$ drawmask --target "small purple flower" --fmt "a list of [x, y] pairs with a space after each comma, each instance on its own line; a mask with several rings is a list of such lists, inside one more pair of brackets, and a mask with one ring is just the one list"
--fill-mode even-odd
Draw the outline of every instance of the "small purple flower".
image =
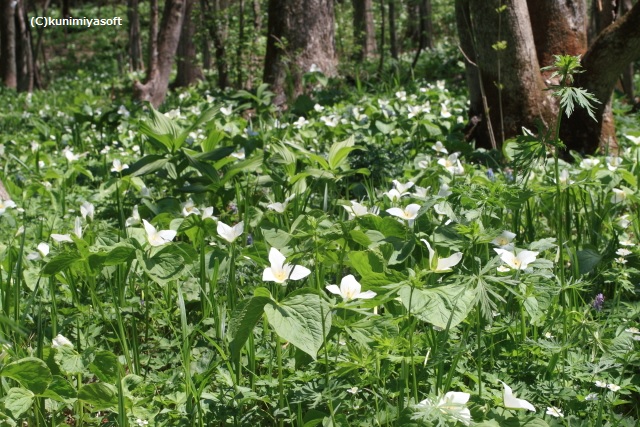
[[237, 205], [235, 202], [229, 202], [227, 209], [233, 214], [237, 214], [238, 210]]
[[598, 311], [602, 310], [602, 309], [605, 299], [604, 295], [601, 293], [599, 293], [595, 298], [592, 304], [592, 307]]
[[504, 174], [506, 181], [511, 182], [513, 182], [514, 181], [513, 170], [509, 168], [505, 168], [504, 173]]
[[490, 168], [486, 170], [486, 175], [491, 181], [495, 181], [495, 176], [494, 171]]
[[247, 236], [247, 246], [251, 246], [253, 244], [254, 240], [254, 239], [251, 233], [250, 232]]

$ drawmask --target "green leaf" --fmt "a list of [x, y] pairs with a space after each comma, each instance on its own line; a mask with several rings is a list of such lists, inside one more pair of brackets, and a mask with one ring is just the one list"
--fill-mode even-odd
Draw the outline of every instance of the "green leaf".
[[100, 351], [97, 352], [93, 361], [89, 366], [89, 370], [97, 376], [102, 381], [114, 384], [119, 380], [119, 364], [118, 359], [111, 351]]
[[60, 402], [64, 402], [69, 403], [78, 397], [75, 388], [64, 378], [58, 375], [54, 376], [52, 381], [48, 388], [41, 396], [55, 400]]
[[343, 141], [334, 143], [331, 147], [329, 151], [328, 157], [328, 161], [330, 169], [334, 171], [345, 164], [347, 156], [350, 152], [359, 148], [354, 146], [355, 140], [353, 136]]
[[30, 391], [25, 389], [19, 388], [10, 388], [4, 400], [4, 404], [5, 408], [13, 414], [14, 418], [18, 418], [22, 414], [29, 410], [33, 402], [35, 395]]
[[384, 123], [380, 121], [376, 120], [375, 125], [375, 126], [382, 134], [386, 135], [390, 133], [395, 128], [395, 124], [393, 122], [391, 123]]
[[599, 254], [596, 250], [588, 248], [588, 249], [579, 250], [576, 254], [577, 256], [579, 272], [582, 275], [590, 273], [599, 263], [602, 259], [602, 255]]
[[109, 409], [114, 410], [118, 404], [117, 392], [114, 386], [101, 382], [97, 383], [92, 383], [82, 386], [78, 392], [78, 399], [94, 406], [94, 411]]
[[311, 356], [315, 360], [326, 335], [329, 331], [331, 326], [331, 313], [329, 305], [315, 293], [301, 293], [287, 298], [279, 304], [273, 300], [263, 307], [269, 323], [280, 337]]
[[153, 280], [158, 284], [163, 285], [177, 278], [182, 272], [185, 266], [185, 262], [178, 247], [174, 247], [174, 245], [168, 245], [149, 257], [147, 254], [137, 253], [139, 261], [145, 271], [149, 276]]
[[169, 159], [159, 155], [147, 155], [141, 159], [130, 166], [129, 171], [130, 176], [142, 176], [153, 173], [164, 168], [169, 161]]
[[451, 285], [430, 289], [414, 289], [412, 294], [412, 290], [410, 286], [406, 285], [400, 288], [398, 294], [404, 306], [408, 310], [418, 318], [442, 329], [453, 328], [462, 322], [473, 308], [473, 302], [475, 298], [475, 294], [473, 289], [468, 289], [463, 286], [457, 285]]
[[21, 385], [35, 394], [39, 394], [44, 392], [52, 381], [52, 375], [45, 362], [40, 359], [33, 357], [27, 357], [8, 364], [0, 372], [0, 376], [8, 377], [18, 381]]
[[134, 258], [135, 254], [135, 247], [128, 245], [121, 246], [117, 246], [107, 253], [106, 257], [104, 261], [104, 265], [110, 266], [128, 262]]
[[72, 265], [76, 262], [82, 259], [80, 255], [74, 251], [69, 252], [64, 252], [59, 254], [54, 257], [44, 266], [43, 270], [43, 274], [48, 275], [54, 275], [66, 269]]
[[54, 357], [56, 362], [60, 368], [64, 373], [71, 374], [79, 374], [84, 372], [84, 363], [81, 355], [77, 352], [70, 346], [61, 346], [56, 348], [55, 356]]
[[182, 130], [181, 128], [170, 119], [163, 114], [152, 108], [152, 116], [140, 125], [140, 131], [147, 136], [154, 145], [159, 148], [163, 148], [168, 152], [172, 152], [178, 148], [176, 142]]
[[254, 327], [263, 315], [265, 305], [273, 301], [268, 290], [260, 287], [254, 291], [254, 296], [248, 300], [243, 301], [234, 312], [229, 323], [229, 335], [231, 339], [230, 348], [232, 357], [237, 360], [240, 356], [241, 350], [249, 336], [253, 331]]

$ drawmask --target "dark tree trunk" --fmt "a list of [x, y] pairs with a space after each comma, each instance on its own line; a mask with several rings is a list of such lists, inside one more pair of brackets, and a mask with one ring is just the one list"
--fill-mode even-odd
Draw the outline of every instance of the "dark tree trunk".
[[16, 89], [17, 85], [16, 47], [15, 9], [16, 5], [12, 0], [0, 0], [1, 9], [0, 34], [1, 45], [0, 56], [0, 70], [3, 83], [9, 88]]
[[396, 17], [395, 7], [396, 5], [396, 0], [389, 0], [389, 7], [388, 11], [389, 15], [389, 35], [390, 49], [391, 57], [397, 60], [399, 55], [397, 38]]
[[275, 103], [281, 106], [287, 98], [293, 100], [303, 92], [303, 75], [311, 69], [313, 64], [327, 76], [332, 76], [336, 74], [337, 61], [335, 53], [334, 28], [334, 15], [333, 0], [269, 0], [269, 14], [267, 48], [264, 72], [264, 81], [270, 84], [276, 96]]
[[613, 124], [603, 119], [613, 89], [620, 75], [629, 64], [640, 57], [640, 3], [636, 3], [630, 11], [604, 30], [600, 34], [586, 53], [582, 61], [585, 72], [576, 77], [575, 86], [584, 88], [594, 94], [601, 103], [596, 106], [596, 114], [597, 122], [591, 119], [583, 109], [579, 109], [568, 119], [564, 120], [561, 135], [568, 148], [589, 153], [595, 151], [599, 148], [610, 147], [612, 142], [609, 138], [613, 133]]
[[26, 7], [23, 0], [18, 0], [16, 6], [15, 12], [16, 34], [16, 59], [17, 81], [17, 88], [18, 92], [32, 92], [36, 83], [37, 71], [35, 66], [32, 48], [32, 41], [30, 29], [27, 20]]
[[418, 9], [419, 13], [419, 44], [413, 61], [411, 66], [412, 70], [416, 67], [420, 54], [424, 48], [432, 49], [433, 45], [433, 29], [431, 13], [432, 15], [432, 6], [430, 0], [420, 0]]
[[209, 9], [209, 14], [208, 18], [210, 35], [213, 41], [217, 72], [218, 72], [218, 84], [219, 88], [223, 89], [229, 86], [229, 79], [228, 70], [229, 68], [226, 50], [228, 31], [228, 26], [227, 9], [229, 4], [227, 0], [213, 0], [213, 7]]
[[262, 31], [262, 17], [260, 4], [260, 0], [253, 0], [252, 3], [253, 31], [254, 36], [251, 41], [251, 47], [248, 62], [249, 62], [248, 67], [246, 86], [248, 88], [250, 87], [255, 75], [258, 71], [261, 65], [262, 58], [259, 56], [257, 46], [260, 40]]
[[353, 12], [353, 22], [354, 38], [356, 41], [356, 57], [360, 60], [369, 59], [375, 55], [376, 51], [376, 46], [375, 31], [373, 19], [373, 7], [372, 0], [352, 0]]
[[129, 55], [130, 69], [134, 71], [138, 71], [143, 69], [141, 36], [140, 31], [139, 8], [139, 0], [128, 0], [127, 9], [129, 24]]
[[63, 18], [67, 18], [71, 17], [71, 0], [62, 0], [62, 16]]
[[379, 62], [378, 73], [382, 73], [384, 65], [385, 57], [385, 33], [386, 29], [385, 18], [385, 0], [380, 0], [380, 12], [381, 10], [380, 19], [380, 46], [379, 50], [380, 54]]
[[235, 66], [236, 74], [236, 87], [241, 88], [243, 84], [243, 77], [242, 62], [245, 39], [244, 17], [245, 11], [244, 4], [244, 0], [239, 0], [238, 4], [239, 8], [238, 17], [239, 17], [238, 24], [238, 42], [236, 52], [236, 62]]
[[195, 30], [193, 22], [191, 18], [196, 0], [186, 0], [183, 23], [177, 53], [177, 72], [176, 79], [174, 83], [176, 87], [184, 87], [189, 86], [204, 78], [203, 72], [197, 64], [196, 49], [194, 42], [194, 38]]
[[184, 13], [185, 4], [184, 0], [166, 0], [162, 21], [157, 39], [157, 50], [150, 52], [151, 57], [147, 77], [144, 84], [137, 82], [134, 83], [134, 89], [137, 99], [144, 101], [149, 101], [154, 107], [158, 107], [164, 100], [168, 91], [169, 79], [174, 59], [179, 41]]

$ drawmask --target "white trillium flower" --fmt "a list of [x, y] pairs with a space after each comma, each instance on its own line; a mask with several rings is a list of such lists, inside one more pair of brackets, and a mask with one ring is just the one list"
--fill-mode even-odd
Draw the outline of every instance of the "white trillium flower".
[[607, 384], [607, 388], [612, 391], [615, 392], [619, 391], [622, 388], [618, 385], [614, 384]]
[[74, 233], [78, 238], [82, 238], [83, 234], [82, 224], [82, 220], [80, 217], [76, 217], [74, 223]]
[[409, 220], [413, 220], [416, 218], [421, 206], [417, 204], [410, 204], [403, 209], [395, 207], [387, 209], [386, 212], [392, 215], [402, 219]]
[[438, 153], [444, 154], [448, 154], [448, 152], [441, 141], [436, 141], [436, 142], [432, 147], [432, 149], [436, 151]]
[[349, 219], [351, 219], [355, 217], [360, 217], [366, 215], [370, 213], [367, 208], [367, 207], [355, 201], [351, 201], [351, 206], [343, 205], [342, 205], [349, 215]]
[[79, 160], [81, 156], [73, 153], [73, 149], [66, 146], [63, 150], [63, 154], [67, 160], [67, 161], [71, 163], [71, 162]]
[[529, 264], [535, 261], [537, 256], [539, 252], [524, 250], [519, 252], [517, 256], [514, 253], [504, 249], [500, 249], [494, 248], [494, 251], [499, 254], [502, 261], [506, 263], [509, 268], [516, 270], [525, 270]]
[[246, 157], [246, 155], [244, 147], [243, 147], [238, 150], [231, 153], [231, 156], [239, 160], [244, 160]]
[[227, 106], [229, 107], [222, 107], [221, 106], [220, 111], [223, 115], [227, 116], [231, 115], [233, 111], [233, 107], [231, 106]]
[[614, 156], [607, 156], [606, 158], [606, 162], [608, 170], [613, 171], [614, 171], [622, 164], [622, 160], [620, 157]]
[[202, 216], [202, 220], [209, 218], [214, 220], [217, 219], [217, 218], [213, 216], [214, 207], [207, 207], [203, 209]]
[[242, 221], [232, 227], [220, 221], [219, 221], [217, 225], [217, 231], [220, 237], [221, 237], [228, 242], [232, 243], [243, 233], [244, 229], [244, 222]]
[[631, 141], [636, 145], [640, 145], [640, 136], [637, 136], [626, 134], [624, 136]]
[[94, 218], [95, 208], [93, 204], [87, 201], [84, 201], [80, 207], [80, 212], [84, 220], [86, 220], [88, 216], [92, 222]]
[[126, 164], [122, 164], [120, 160], [118, 159], [114, 159], [112, 163], [111, 173], [112, 172], [120, 173], [129, 168], [130, 167]]
[[492, 243], [503, 248], [510, 245], [513, 240], [516, 236], [516, 234], [506, 230], [501, 233], [501, 235], [492, 240], [491, 244]]
[[[427, 246], [429, 253], [429, 264], [431, 269], [435, 272], [443, 273], [451, 271], [453, 267], [457, 265], [461, 260], [463, 255], [460, 251], [446, 258], [439, 258], [426, 239], [420, 239]], [[434, 257], [436, 261], [434, 265]]]
[[587, 159], [583, 159], [580, 163], [580, 167], [584, 169], [590, 169], [596, 166], [600, 163], [600, 160], [596, 158], [585, 158]]
[[613, 188], [612, 190], [614, 194], [613, 195], [609, 201], [613, 204], [617, 204], [623, 202], [626, 198], [626, 193], [622, 190], [617, 188]]
[[596, 382], [595, 380], [595, 386], [601, 388], [605, 388], [607, 387], [607, 383], [604, 381], [597, 380]]
[[158, 231], [155, 227], [145, 220], [143, 220], [143, 224], [146, 232], [148, 241], [151, 246], [160, 246], [171, 242], [176, 236], [177, 232], [173, 230], [162, 230]]
[[445, 168], [450, 173], [453, 175], [464, 175], [464, 169], [458, 157], [458, 153], [454, 153], [450, 155], [446, 158], [447, 159], [443, 158], [439, 159], [437, 163]]
[[273, 247], [269, 251], [269, 260], [272, 266], [265, 268], [263, 275], [263, 281], [271, 281], [282, 284], [285, 284], [287, 280], [300, 280], [308, 276], [312, 272], [304, 266], [285, 264], [286, 258], [280, 251]]
[[53, 239], [53, 240], [59, 243], [64, 242], [68, 242], [73, 243], [73, 241], [70, 236], [69, 234], [56, 234], [54, 233], [49, 236]]
[[599, 397], [597, 393], [591, 393], [586, 396], [585, 397], [585, 401], [594, 401], [598, 400], [598, 396]]
[[192, 199], [188, 199], [185, 203], [182, 204], [182, 214], [185, 218], [186, 217], [193, 214], [198, 215], [200, 215], [200, 211], [195, 205], [195, 204]]
[[50, 248], [48, 244], [44, 242], [40, 242], [42, 243], [38, 244], [37, 249], [40, 254], [43, 258], [47, 256], [49, 254], [50, 250]]
[[16, 208], [16, 203], [11, 200], [3, 200], [1, 197], [0, 199], [0, 215], [4, 214], [5, 210], [9, 208]]
[[433, 409], [437, 410], [441, 413], [450, 417], [458, 421], [467, 426], [471, 425], [472, 420], [470, 410], [465, 406], [468, 402], [470, 395], [469, 393], [459, 392], [455, 392], [448, 392], [435, 403], [430, 399], [426, 399], [418, 403], [414, 408], [418, 410], [423, 408], [428, 409]]
[[414, 182], [410, 181], [406, 183], [402, 183], [398, 180], [394, 180], [392, 181], [396, 189], [401, 195], [402, 196], [410, 194], [408, 190], [414, 186]]
[[517, 398], [515, 397], [511, 388], [504, 382], [500, 381], [503, 385], [504, 388], [503, 393], [503, 403], [505, 408], [510, 409], [525, 409], [531, 411], [536, 412], [535, 408], [531, 403], [526, 400]]
[[450, 187], [446, 183], [442, 183], [437, 195], [438, 197], [442, 198], [446, 198], [453, 193], [450, 191]]
[[126, 219], [125, 224], [126, 227], [129, 227], [133, 225], [137, 225], [141, 223], [141, 218], [138, 211], [138, 205], [134, 205], [132, 213], [132, 216]]
[[417, 198], [425, 198], [428, 196], [428, 192], [430, 187], [424, 188], [425, 187], [415, 186], [413, 196]]
[[560, 172], [559, 180], [561, 185], [569, 185], [574, 184], [575, 181], [570, 179], [569, 169], [563, 169], [561, 173]]
[[60, 334], [58, 334], [52, 341], [52, 348], [59, 348], [65, 346], [73, 348], [73, 345], [70, 340], [67, 339], [67, 338]]
[[546, 414], [558, 418], [560, 418], [564, 416], [562, 412], [559, 408], [553, 406], [551, 407], [547, 407], [547, 409]]
[[376, 293], [372, 291], [361, 292], [361, 284], [357, 281], [353, 275], [349, 275], [342, 278], [340, 285], [340, 287], [334, 284], [326, 286], [326, 289], [333, 294], [342, 296], [344, 301], [350, 301], [354, 299], [370, 299], [375, 297]]

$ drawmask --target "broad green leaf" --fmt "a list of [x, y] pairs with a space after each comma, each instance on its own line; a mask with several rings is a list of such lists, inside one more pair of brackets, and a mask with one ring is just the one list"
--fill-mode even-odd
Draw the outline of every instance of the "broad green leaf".
[[241, 350], [249, 336], [253, 331], [254, 327], [263, 315], [265, 305], [273, 301], [267, 288], [257, 288], [254, 292], [254, 296], [248, 300], [242, 301], [232, 315], [229, 325], [229, 335], [231, 339], [230, 348], [233, 358], [237, 360], [240, 356]]
[[375, 125], [375, 126], [382, 134], [386, 135], [390, 133], [395, 127], [395, 125], [392, 121], [392, 123], [384, 123], [380, 121], [376, 120]]
[[73, 400], [77, 398], [77, 394], [75, 389], [65, 378], [55, 375], [53, 379], [47, 390], [40, 395], [60, 402], [65, 402], [69, 403]]
[[164, 168], [169, 161], [169, 159], [159, 155], [147, 155], [130, 166], [129, 171], [130, 175], [135, 177], [142, 176], [153, 173]]
[[168, 245], [149, 257], [138, 252], [138, 259], [142, 267], [152, 280], [161, 285], [163, 285], [172, 280], [176, 279], [183, 271], [185, 262], [179, 249], [173, 245]]
[[39, 394], [45, 391], [52, 380], [52, 375], [45, 362], [40, 359], [33, 357], [27, 357], [8, 364], [0, 372], [0, 376], [8, 377], [18, 381], [21, 385], [35, 394]]
[[48, 275], [54, 275], [64, 270], [72, 265], [76, 262], [82, 259], [80, 255], [74, 251], [69, 252], [64, 252], [59, 254], [54, 257], [44, 266], [43, 270], [43, 274]]
[[473, 289], [467, 289], [463, 286], [457, 285], [451, 285], [430, 289], [414, 289], [412, 294], [411, 286], [405, 285], [400, 288], [398, 294], [404, 306], [408, 310], [418, 318], [442, 329], [453, 328], [462, 322], [473, 308], [473, 303], [475, 296]]
[[35, 395], [30, 391], [25, 389], [19, 388], [10, 388], [4, 400], [4, 407], [8, 410], [13, 414], [14, 418], [18, 418], [22, 414], [29, 410], [33, 402]]
[[264, 308], [269, 323], [280, 337], [311, 356], [315, 361], [318, 351], [323, 344], [324, 338], [331, 328], [331, 313], [329, 305], [316, 294], [309, 293], [295, 295], [286, 299], [280, 303], [271, 300]]
[[275, 228], [269, 229], [261, 228], [262, 234], [266, 242], [271, 246], [281, 249], [285, 247], [291, 239], [293, 237], [285, 231], [276, 229]]
[[355, 140], [353, 136], [352, 136], [347, 139], [343, 141], [334, 143], [329, 150], [328, 159], [329, 168], [334, 171], [342, 166], [346, 163], [346, 158], [350, 152], [360, 148], [354, 146]]
[[159, 148], [163, 148], [168, 152], [172, 152], [178, 148], [176, 142], [182, 130], [176, 123], [163, 114], [152, 108], [152, 116], [145, 121], [140, 126], [140, 131], [147, 136], [154, 145]]
[[102, 381], [114, 384], [119, 380], [119, 364], [118, 359], [111, 351], [100, 351], [95, 354], [93, 362], [89, 366], [89, 370], [97, 376]]
[[116, 265], [130, 261], [134, 258], [135, 254], [135, 247], [128, 245], [124, 245], [120, 246], [117, 246], [107, 253], [106, 257], [104, 261], [104, 265]]
[[599, 263], [603, 257], [594, 249], [586, 248], [588, 249], [579, 250], [576, 254], [577, 256], [579, 272], [581, 275], [590, 273]]
[[78, 353], [71, 347], [67, 346], [61, 346], [56, 348], [54, 359], [60, 368], [64, 373], [71, 374], [78, 374], [83, 373], [85, 368], [82, 356]]
[[78, 399], [94, 406], [93, 411], [109, 409], [114, 410], [118, 404], [117, 392], [114, 386], [101, 382], [96, 383], [92, 383], [82, 386], [78, 392]]

